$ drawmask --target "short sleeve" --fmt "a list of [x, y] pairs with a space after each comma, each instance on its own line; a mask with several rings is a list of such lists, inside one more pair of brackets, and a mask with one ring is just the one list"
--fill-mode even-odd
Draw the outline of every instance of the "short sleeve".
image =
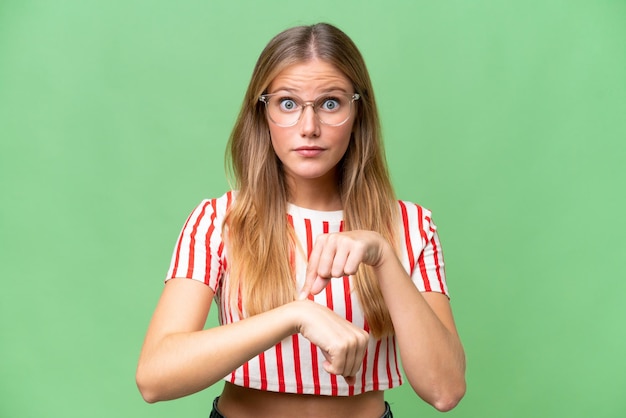
[[422, 292], [438, 292], [449, 296], [446, 280], [443, 252], [436, 226], [432, 220], [432, 213], [428, 210], [412, 202], [399, 201], [402, 222], [401, 245], [402, 261], [416, 287]]
[[216, 292], [225, 269], [224, 248], [222, 237], [222, 225], [226, 209], [230, 201], [230, 193], [218, 199], [204, 200], [194, 209], [187, 219], [176, 242], [166, 280], [174, 278], [187, 278], [202, 282]]

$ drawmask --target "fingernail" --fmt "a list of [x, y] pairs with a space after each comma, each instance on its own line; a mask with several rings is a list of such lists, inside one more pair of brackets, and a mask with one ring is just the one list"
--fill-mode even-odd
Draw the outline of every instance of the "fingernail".
[[299, 300], [304, 300], [308, 298], [308, 292], [304, 291], [303, 291], [299, 294], [298, 299]]

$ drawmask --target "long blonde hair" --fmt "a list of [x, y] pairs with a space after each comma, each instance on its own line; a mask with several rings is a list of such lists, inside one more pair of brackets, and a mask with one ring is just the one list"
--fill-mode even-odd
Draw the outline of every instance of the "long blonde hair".
[[[226, 160], [237, 194], [224, 222], [224, 228], [229, 258], [229, 292], [231, 306], [242, 308], [247, 315], [254, 315], [290, 302], [296, 298], [295, 276], [289, 255], [295, 248], [294, 233], [286, 218], [289, 193], [281, 163], [273, 150], [264, 106], [258, 99], [275, 77], [288, 66], [309, 61], [314, 58], [330, 63], [346, 75], [361, 98], [356, 103], [356, 112], [352, 137], [345, 155], [339, 164], [338, 179], [343, 208], [345, 230], [362, 229], [376, 231], [395, 246], [396, 234], [397, 203], [389, 177], [382, 142], [379, 118], [369, 75], [361, 54], [350, 38], [337, 28], [328, 24], [321, 23], [310, 26], [298, 26], [280, 33], [271, 40], [260, 55], [253, 72], [241, 110], [229, 140]], [[362, 265], [357, 273], [354, 281], [356, 290], [371, 332], [377, 337], [393, 333], [393, 325], [376, 279], [369, 266]]]

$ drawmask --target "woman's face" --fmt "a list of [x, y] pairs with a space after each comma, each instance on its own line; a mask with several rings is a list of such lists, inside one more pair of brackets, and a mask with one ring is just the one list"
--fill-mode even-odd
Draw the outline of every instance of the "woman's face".
[[[294, 126], [282, 127], [268, 119], [273, 149], [282, 163], [290, 188], [308, 183], [316, 185], [320, 191], [330, 189], [319, 189], [320, 186], [336, 190], [336, 167], [344, 155], [348, 147], [354, 122], [355, 104], [352, 104], [352, 111], [347, 121], [339, 126], [330, 126], [321, 122], [313, 111], [313, 106], [305, 106], [298, 122]], [[267, 94], [276, 94], [269, 100], [275, 100], [274, 105], [280, 104], [281, 108], [290, 108], [293, 104], [291, 98], [305, 102], [312, 102], [321, 97], [333, 97], [331, 93], [345, 97], [355, 93], [350, 80], [341, 72], [331, 64], [316, 59], [292, 65], [280, 72], [268, 87]], [[322, 114], [337, 104], [332, 101], [321, 101], [321, 106], [325, 108], [317, 112]]]

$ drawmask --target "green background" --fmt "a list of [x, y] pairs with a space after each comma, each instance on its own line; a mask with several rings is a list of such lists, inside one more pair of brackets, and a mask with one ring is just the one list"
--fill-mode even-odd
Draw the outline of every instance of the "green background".
[[[180, 400], [150, 405], [143, 403], [134, 382], [135, 366], [148, 321], [159, 296], [173, 246], [186, 216], [202, 198], [219, 196], [229, 188], [224, 178], [223, 151], [257, 56], [273, 34], [293, 25], [327, 21], [344, 29], [361, 48], [370, 69], [379, 102], [391, 172], [400, 198], [416, 201], [433, 210], [445, 249], [453, 307], [468, 356], [468, 394], [449, 417], [626, 417], [626, 340], [624, 210], [626, 144], [626, 2], [616, 0], [444, 1], [210, 1], [0, 0], [0, 409], [1, 417], [204, 417], [219, 386]], [[407, 385], [386, 394], [399, 418], [440, 415], [417, 398]]]

